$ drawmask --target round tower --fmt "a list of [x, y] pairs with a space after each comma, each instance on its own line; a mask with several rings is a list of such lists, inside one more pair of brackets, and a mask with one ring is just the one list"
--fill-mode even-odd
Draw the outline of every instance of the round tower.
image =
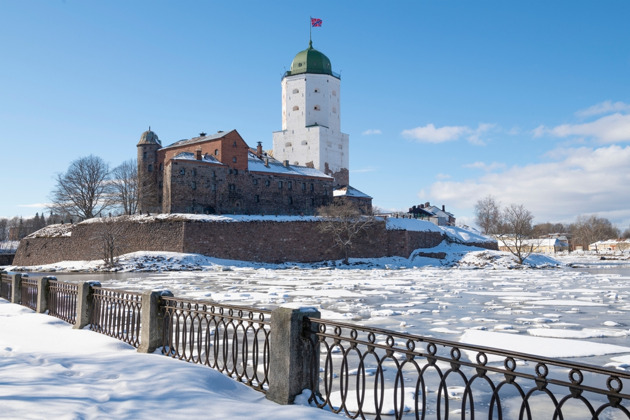
[[161, 212], [159, 197], [162, 193], [159, 189], [158, 178], [159, 171], [157, 153], [162, 146], [158, 136], [150, 129], [142, 133], [140, 140], [137, 145], [138, 199], [138, 213], [151, 212]]
[[334, 177], [336, 185], [348, 185], [349, 151], [349, 136], [341, 132], [340, 117], [340, 76], [332, 71], [331, 61], [325, 54], [313, 48], [311, 40], [308, 48], [296, 54], [292, 62], [290, 70], [286, 72], [282, 80], [282, 131], [273, 133], [273, 145], [274, 157], [282, 161], [287, 160], [293, 164], [313, 167]]

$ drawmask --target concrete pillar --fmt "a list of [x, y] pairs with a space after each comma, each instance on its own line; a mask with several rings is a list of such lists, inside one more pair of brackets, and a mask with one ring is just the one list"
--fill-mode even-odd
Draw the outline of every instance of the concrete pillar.
[[22, 274], [10, 274], [12, 286], [11, 297], [10, 301], [13, 303], [21, 304], [21, 288]]
[[169, 291], [166, 290], [162, 291], [147, 291], [142, 294], [141, 303], [141, 316], [140, 339], [140, 344], [137, 351], [143, 353], [152, 353], [162, 345], [162, 339], [164, 323], [164, 312], [161, 308], [161, 297], [164, 296], [172, 297], [174, 295]]
[[270, 344], [269, 388], [265, 398], [280, 404], [292, 404], [296, 396], [300, 394], [304, 389], [313, 389], [318, 393], [319, 369], [319, 348], [316, 337], [311, 330], [305, 331], [305, 317], [320, 318], [320, 312], [313, 308], [281, 308], [272, 311], [271, 319]]
[[82, 329], [90, 323], [90, 318], [92, 310], [92, 296], [93, 292], [92, 288], [101, 286], [100, 282], [83, 282], [78, 285], [78, 289], [76, 313], [76, 321], [73, 327], [75, 329]]
[[47, 294], [48, 296], [48, 280], [56, 280], [56, 277], [52, 276], [45, 276], [37, 279], [37, 286], [38, 290], [37, 299], [37, 306], [36, 313], [45, 313], [48, 309]]

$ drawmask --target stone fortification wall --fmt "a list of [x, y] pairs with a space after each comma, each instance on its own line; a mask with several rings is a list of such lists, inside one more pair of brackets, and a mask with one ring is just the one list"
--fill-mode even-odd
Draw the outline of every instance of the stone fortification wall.
[[116, 222], [113, 226], [104, 223], [81, 223], [67, 226], [61, 234], [49, 233], [52, 229], [45, 228], [23, 239], [20, 243], [13, 262], [14, 265], [35, 265], [48, 264], [61, 261], [96, 260], [103, 258], [103, 234], [109, 232], [117, 238], [115, 242], [117, 254], [123, 254], [142, 250], [147, 251], [160, 251], [183, 252], [183, 226], [181, 222], [169, 221], [162, 221], [158, 223]]
[[[265, 262], [308, 262], [343, 259], [342, 250], [334, 246], [330, 235], [319, 232], [319, 223], [310, 221], [277, 222], [263, 221], [232, 223], [214, 223], [186, 222], [184, 226], [185, 236], [185, 252], [198, 253], [221, 258]], [[353, 247], [350, 253], [350, 258], [372, 258], [385, 256], [387, 252], [387, 233], [383, 222], [378, 222], [353, 243]]]
[[[47, 264], [61, 261], [94, 260], [103, 259], [103, 237], [109, 235], [115, 237], [116, 255], [139, 251], [161, 251], [197, 253], [218, 258], [263, 262], [308, 262], [343, 259], [343, 251], [334, 245], [330, 235], [320, 232], [318, 222], [306, 219], [289, 221], [260, 220], [222, 221], [195, 220], [187, 217], [171, 217], [167, 218], [125, 220], [114, 222], [93, 221], [76, 224], [45, 228], [21, 240], [13, 264], [23, 266]], [[407, 257], [417, 248], [431, 248], [439, 244], [444, 238], [442, 232], [428, 231], [387, 230], [384, 221], [379, 221], [369, 228], [361, 237], [354, 241], [350, 254], [350, 258], [373, 258], [391, 256]]]

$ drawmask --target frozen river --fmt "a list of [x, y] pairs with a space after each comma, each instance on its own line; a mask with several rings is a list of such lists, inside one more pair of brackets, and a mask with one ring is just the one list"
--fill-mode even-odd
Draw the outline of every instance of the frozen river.
[[[317, 307], [322, 313], [322, 318], [339, 320], [450, 340], [503, 347], [512, 345], [524, 352], [535, 352], [544, 356], [568, 358], [598, 365], [606, 365], [623, 370], [630, 369], [630, 266], [607, 263], [591, 263], [578, 268], [532, 270], [433, 268], [429, 267], [398, 269], [283, 269], [240, 267], [220, 267], [207, 271], [182, 271], [150, 274], [132, 273], [105, 275], [70, 274], [71, 279], [98, 279], [104, 287], [131, 289], [168, 289], [176, 296], [271, 309], [288, 303]], [[493, 342], [480, 342], [478, 331], [492, 332]], [[581, 349], [575, 342], [590, 343], [588, 349]], [[516, 336], [528, 339], [523, 345]], [[61, 280], [67, 275], [56, 275]]]

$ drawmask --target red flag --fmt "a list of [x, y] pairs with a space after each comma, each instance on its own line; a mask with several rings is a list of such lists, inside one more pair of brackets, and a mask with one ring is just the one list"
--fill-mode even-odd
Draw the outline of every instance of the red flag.
[[322, 20], [320, 19], [315, 18], [311, 18], [311, 23], [312, 27], [321, 27], [322, 25]]

